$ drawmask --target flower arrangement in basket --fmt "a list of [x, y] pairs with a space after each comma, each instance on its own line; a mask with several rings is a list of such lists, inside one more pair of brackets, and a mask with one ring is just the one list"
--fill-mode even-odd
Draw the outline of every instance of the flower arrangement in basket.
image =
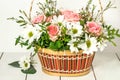
[[[101, 9], [96, 12], [95, 13], [96, 7], [94, 4], [91, 8], [90, 6], [93, 0], [89, 0], [86, 6], [78, 11], [66, 10], [57, 8], [57, 1], [50, 0], [46, 0], [44, 4], [40, 2], [37, 4], [39, 8], [39, 10], [35, 16], [36, 17], [31, 17], [32, 6], [33, 2], [33, 0], [31, 4], [29, 17], [25, 11], [20, 10], [20, 13], [24, 16], [19, 16], [19, 18], [15, 18], [13, 17], [8, 19], [10, 19], [15, 20], [23, 29], [23, 33], [19, 35], [19, 36], [16, 40], [15, 45], [19, 44], [19, 45], [23, 46], [27, 46], [27, 50], [33, 47], [35, 51], [36, 54], [37, 52], [40, 59], [43, 71], [46, 73], [54, 75], [67, 76], [75, 76], [87, 74], [89, 72], [95, 52], [99, 51], [97, 50], [103, 51], [103, 49], [107, 46], [106, 42], [110, 42], [114, 45], [117, 45], [112, 40], [116, 37], [120, 37], [119, 31], [118, 29], [114, 29], [111, 25], [106, 25], [103, 19], [103, 13], [110, 8], [114, 8], [110, 1], [107, 6], [104, 8], [102, 7], [101, 2], [100, 0], [99, 1]], [[29, 74], [33, 74], [37, 72], [36, 71], [33, 65], [33, 58], [35, 54], [31, 54], [28, 58], [24, 56], [20, 61], [17, 61], [9, 64], [13, 66], [21, 68], [23, 73]]]

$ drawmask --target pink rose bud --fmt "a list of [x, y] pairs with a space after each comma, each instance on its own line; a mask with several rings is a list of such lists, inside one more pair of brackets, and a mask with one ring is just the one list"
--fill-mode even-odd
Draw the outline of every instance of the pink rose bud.
[[50, 17], [46, 17], [45, 21], [47, 22], [51, 22], [52, 18], [52, 16], [48, 16]]
[[102, 29], [100, 25], [95, 22], [87, 22], [88, 32], [89, 32], [97, 36], [101, 35], [102, 31]]
[[36, 24], [41, 22], [44, 21], [45, 16], [43, 15], [39, 15], [35, 17], [34, 18], [32, 21], [33, 24]]
[[57, 39], [57, 38], [59, 31], [59, 27], [55, 25], [52, 25], [48, 26], [47, 30], [48, 28], [48, 33], [50, 37], [50, 38], [52, 41], [56, 41]]
[[80, 19], [80, 15], [79, 14], [72, 11], [66, 10], [67, 11], [63, 11], [62, 14], [63, 14], [66, 21], [71, 22], [78, 22]]

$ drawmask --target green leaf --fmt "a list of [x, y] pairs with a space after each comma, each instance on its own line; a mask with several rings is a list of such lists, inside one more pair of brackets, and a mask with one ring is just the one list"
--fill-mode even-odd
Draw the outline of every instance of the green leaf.
[[108, 40], [115, 46], [117, 46], [116, 43], [111, 40]]
[[84, 26], [85, 23], [84, 20], [80, 20], [80, 25]]
[[65, 27], [62, 27], [61, 33], [63, 34], [61, 35], [65, 35], [67, 30]]
[[16, 62], [13, 62], [7, 65], [10, 65], [17, 68], [20, 68], [19, 61], [14, 61]]
[[90, 5], [91, 4], [93, 0], [89, 0], [87, 4], [86, 9], [87, 11], [89, 9]]
[[25, 42], [21, 42], [20, 44], [26, 46], [28, 45], [28, 41], [30, 40], [26, 40]]
[[15, 44], [16, 46], [19, 42], [21, 37], [19, 36], [20, 37], [16, 38]]
[[65, 50], [69, 50], [69, 46], [65, 46], [64, 49]]
[[119, 30], [119, 28], [116, 32], [116, 36], [119, 37], [120, 37]]
[[51, 23], [47, 23], [46, 26], [52, 25], [51, 24]]
[[45, 15], [48, 17], [51, 16], [51, 15], [48, 11]]
[[55, 49], [55, 45], [54, 42], [50, 42], [50, 44], [49, 48], [51, 49]]
[[21, 16], [18, 17], [24, 20], [25, 19]]
[[46, 3], [48, 3], [48, 0], [46, 0]]
[[24, 22], [24, 23], [19, 26], [23, 26], [27, 24], [27, 22]]
[[35, 74], [36, 73], [36, 69], [31, 65], [31, 67], [27, 70], [21, 70], [23, 73], [28, 74]]
[[22, 20], [18, 20], [15, 22], [20, 23], [24, 23], [26, 21]]
[[32, 44], [28, 46], [27, 49], [30, 49], [32, 46]]
[[62, 44], [61, 41], [57, 41], [55, 45], [58, 47], [56, 48], [60, 48]]
[[7, 20], [18, 20], [16, 18], [12, 17], [11, 18], [7, 18]]
[[57, 25], [62, 26], [62, 23], [60, 22], [57, 23], [59, 24]]

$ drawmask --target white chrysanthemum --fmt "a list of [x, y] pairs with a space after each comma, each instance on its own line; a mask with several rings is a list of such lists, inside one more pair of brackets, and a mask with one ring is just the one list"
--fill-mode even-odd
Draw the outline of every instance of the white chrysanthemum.
[[68, 42], [70, 43], [66, 44], [70, 46], [70, 50], [73, 54], [73, 52], [78, 53], [79, 52], [78, 47], [78, 43], [74, 41], [77, 41], [74, 39], [70, 41]]
[[83, 51], [83, 53], [88, 54], [92, 54], [92, 53], [97, 51], [97, 41], [95, 37], [90, 37], [92, 38], [87, 38], [87, 41], [86, 39], [85, 43], [79, 45], [79, 49], [80, 47]]
[[30, 68], [30, 57], [23, 56], [20, 60], [19, 62], [20, 66], [23, 70], [26, 70]]
[[25, 28], [24, 27], [23, 37], [25, 40], [29, 40], [29, 43], [33, 42], [34, 39], [38, 39], [40, 36], [41, 32], [37, 31], [36, 28], [36, 27], [29, 26]]
[[82, 30], [82, 25], [81, 27], [80, 23], [69, 23], [68, 25], [67, 23], [68, 30], [70, 30], [68, 34], [72, 36], [72, 37], [76, 37], [81, 35], [83, 31]]
[[107, 48], [107, 45], [105, 41], [101, 41], [103, 42], [98, 42], [97, 45], [97, 47], [101, 50], [99, 51], [103, 51], [106, 46]]
[[57, 16], [53, 16], [52, 23], [54, 23], [63, 22], [64, 20], [64, 16], [63, 15], [59, 15], [57, 18]]
[[36, 30], [37, 32], [36, 37], [37, 41], [41, 36], [42, 32], [43, 32], [41, 27], [39, 25], [35, 25]]
[[66, 21], [65, 26], [69, 31], [71, 29], [72, 25], [72, 23], [71, 22], [67, 22]]

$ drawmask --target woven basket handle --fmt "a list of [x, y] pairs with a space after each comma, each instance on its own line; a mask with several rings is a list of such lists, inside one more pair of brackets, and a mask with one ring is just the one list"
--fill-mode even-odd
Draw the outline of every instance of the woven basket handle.
[[30, 5], [29, 14], [30, 22], [31, 20], [31, 14], [34, 1], [35, 0], [32, 0]]

